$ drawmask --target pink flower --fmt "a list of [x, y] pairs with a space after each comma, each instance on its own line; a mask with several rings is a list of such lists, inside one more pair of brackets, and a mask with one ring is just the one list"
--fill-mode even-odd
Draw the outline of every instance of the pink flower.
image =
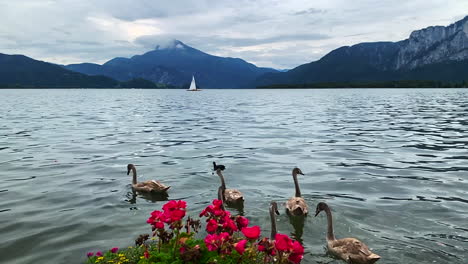
[[150, 256], [150, 255], [148, 251], [146, 251], [144, 252], [144, 256], [147, 260]]
[[102, 253], [103, 252], [100, 251], [96, 252], [96, 256], [99, 257], [103, 256], [102, 255]]
[[112, 248], [110, 251], [112, 252], [110, 253], [114, 253], [118, 252], [118, 248], [116, 247]]
[[239, 242], [235, 244], [235, 250], [241, 255], [243, 255], [247, 241], [248, 240], [243, 240], [239, 241]]
[[209, 233], [215, 233], [218, 228], [218, 224], [216, 220], [212, 219], [210, 219], [206, 227], [206, 231]]
[[248, 226], [249, 221], [246, 217], [240, 216], [239, 215], [236, 219], [236, 222], [239, 229], [241, 229]]
[[93, 252], [88, 252], [87, 255], [88, 258], [92, 257], [94, 254]]
[[252, 239], [258, 239], [258, 238], [260, 235], [260, 227], [258, 226], [254, 226], [252, 227], [246, 227], [242, 228], [242, 232], [247, 238]]
[[275, 239], [275, 247], [280, 251], [286, 251], [291, 250], [293, 249], [293, 245], [292, 241], [289, 237], [289, 236], [282, 234], [276, 234]]

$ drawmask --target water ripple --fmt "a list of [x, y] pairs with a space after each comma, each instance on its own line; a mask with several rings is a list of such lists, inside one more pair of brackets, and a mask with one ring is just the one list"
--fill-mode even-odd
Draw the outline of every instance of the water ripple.
[[[240, 189], [247, 198], [243, 214], [269, 232], [268, 206], [271, 199], [281, 205], [295, 193], [290, 170], [297, 165], [307, 174], [299, 178], [302, 193], [312, 212], [318, 201], [325, 201], [332, 207], [337, 237], [359, 237], [382, 257], [381, 263], [463, 263], [467, 258], [468, 172], [468, 117], [467, 90], [447, 89], [415, 89], [313, 90], [206, 90], [196, 95], [176, 90], [78, 90], [1, 90], [0, 159], [2, 170], [0, 185], [0, 223], [2, 262], [11, 263], [49, 262], [54, 263], [85, 261], [85, 252], [128, 246], [138, 234], [148, 232], [145, 222], [150, 212], [158, 208], [168, 199], [186, 199], [189, 205], [189, 215], [197, 215], [215, 196], [220, 180], [211, 172], [213, 160], [226, 165], [225, 177], [228, 186]], [[307, 250], [303, 263], [329, 263], [334, 261], [324, 251], [326, 224], [324, 217], [308, 217], [302, 227], [291, 223], [285, 213], [278, 217], [278, 229], [282, 232], [299, 236]], [[137, 164], [139, 180], [160, 180], [172, 186], [168, 197], [157, 197], [132, 193], [131, 177], [126, 175], [127, 163]]]

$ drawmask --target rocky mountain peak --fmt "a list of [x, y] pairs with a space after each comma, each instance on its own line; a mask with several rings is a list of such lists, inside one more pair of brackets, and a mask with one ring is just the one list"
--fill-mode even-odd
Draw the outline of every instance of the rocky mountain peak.
[[442, 26], [433, 26], [412, 32], [409, 38], [402, 42], [402, 46], [398, 54], [395, 66], [396, 69], [406, 68], [411, 69], [424, 65], [446, 61], [458, 61], [468, 59], [468, 16], [463, 19], [446, 27]]

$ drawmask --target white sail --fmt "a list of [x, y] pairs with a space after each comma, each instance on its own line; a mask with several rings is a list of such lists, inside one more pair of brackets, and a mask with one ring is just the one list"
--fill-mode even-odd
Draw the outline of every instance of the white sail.
[[192, 81], [189, 89], [190, 90], [192, 91], [197, 89], [196, 86], [195, 80], [193, 75], [192, 77]]

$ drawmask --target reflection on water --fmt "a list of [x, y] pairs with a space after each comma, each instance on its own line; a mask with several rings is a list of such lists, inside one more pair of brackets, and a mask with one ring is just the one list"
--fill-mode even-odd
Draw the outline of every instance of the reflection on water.
[[143, 192], [138, 192], [132, 189], [132, 191], [127, 193], [127, 201], [131, 204], [136, 204], [137, 200], [137, 196], [142, 199], [153, 202], [163, 201], [167, 201], [169, 197], [170, 196], [166, 193], [157, 193], [149, 192], [151, 193]]
[[[166, 199], [186, 199], [189, 206], [189, 215], [194, 217], [216, 197], [219, 184], [218, 176], [212, 175], [213, 161], [226, 165], [226, 179], [228, 187], [239, 189], [245, 196], [244, 208], [240, 210], [232, 209], [233, 214], [243, 214], [251, 220], [251, 224], [262, 226], [262, 234], [268, 237], [271, 227], [268, 209], [271, 200], [277, 201], [281, 212], [284, 204], [295, 192], [290, 170], [297, 166], [308, 174], [300, 179], [302, 195], [311, 209], [320, 201], [328, 202], [333, 211], [336, 237], [357, 237], [382, 257], [381, 263], [465, 263], [467, 258], [468, 218], [468, 91], [461, 89], [370, 89], [358, 90], [337, 89], [331, 90], [209, 90], [194, 94], [175, 90], [0, 90], [2, 101], [0, 105], [0, 219], [0, 263], [76, 263], [84, 260], [86, 252], [132, 245], [137, 235], [150, 232], [146, 221], [151, 211], [159, 209]], [[293, 219], [282, 213], [277, 218], [278, 232], [293, 235], [302, 241], [306, 249], [304, 263], [342, 263], [325, 255], [326, 218], [322, 216]], [[141, 180], [157, 179], [171, 186], [168, 197], [157, 197], [131, 192], [131, 179], [122, 171], [128, 163], [137, 163]]]
[[303, 244], [303, 238], [302, 240], [304, 226], [305, 222], [306, 216], [294, 216], [290, 215], [289, 217], [289, 221], [293, 228], [293, 231], [291, 232], [291, 236], [302, 244]]

